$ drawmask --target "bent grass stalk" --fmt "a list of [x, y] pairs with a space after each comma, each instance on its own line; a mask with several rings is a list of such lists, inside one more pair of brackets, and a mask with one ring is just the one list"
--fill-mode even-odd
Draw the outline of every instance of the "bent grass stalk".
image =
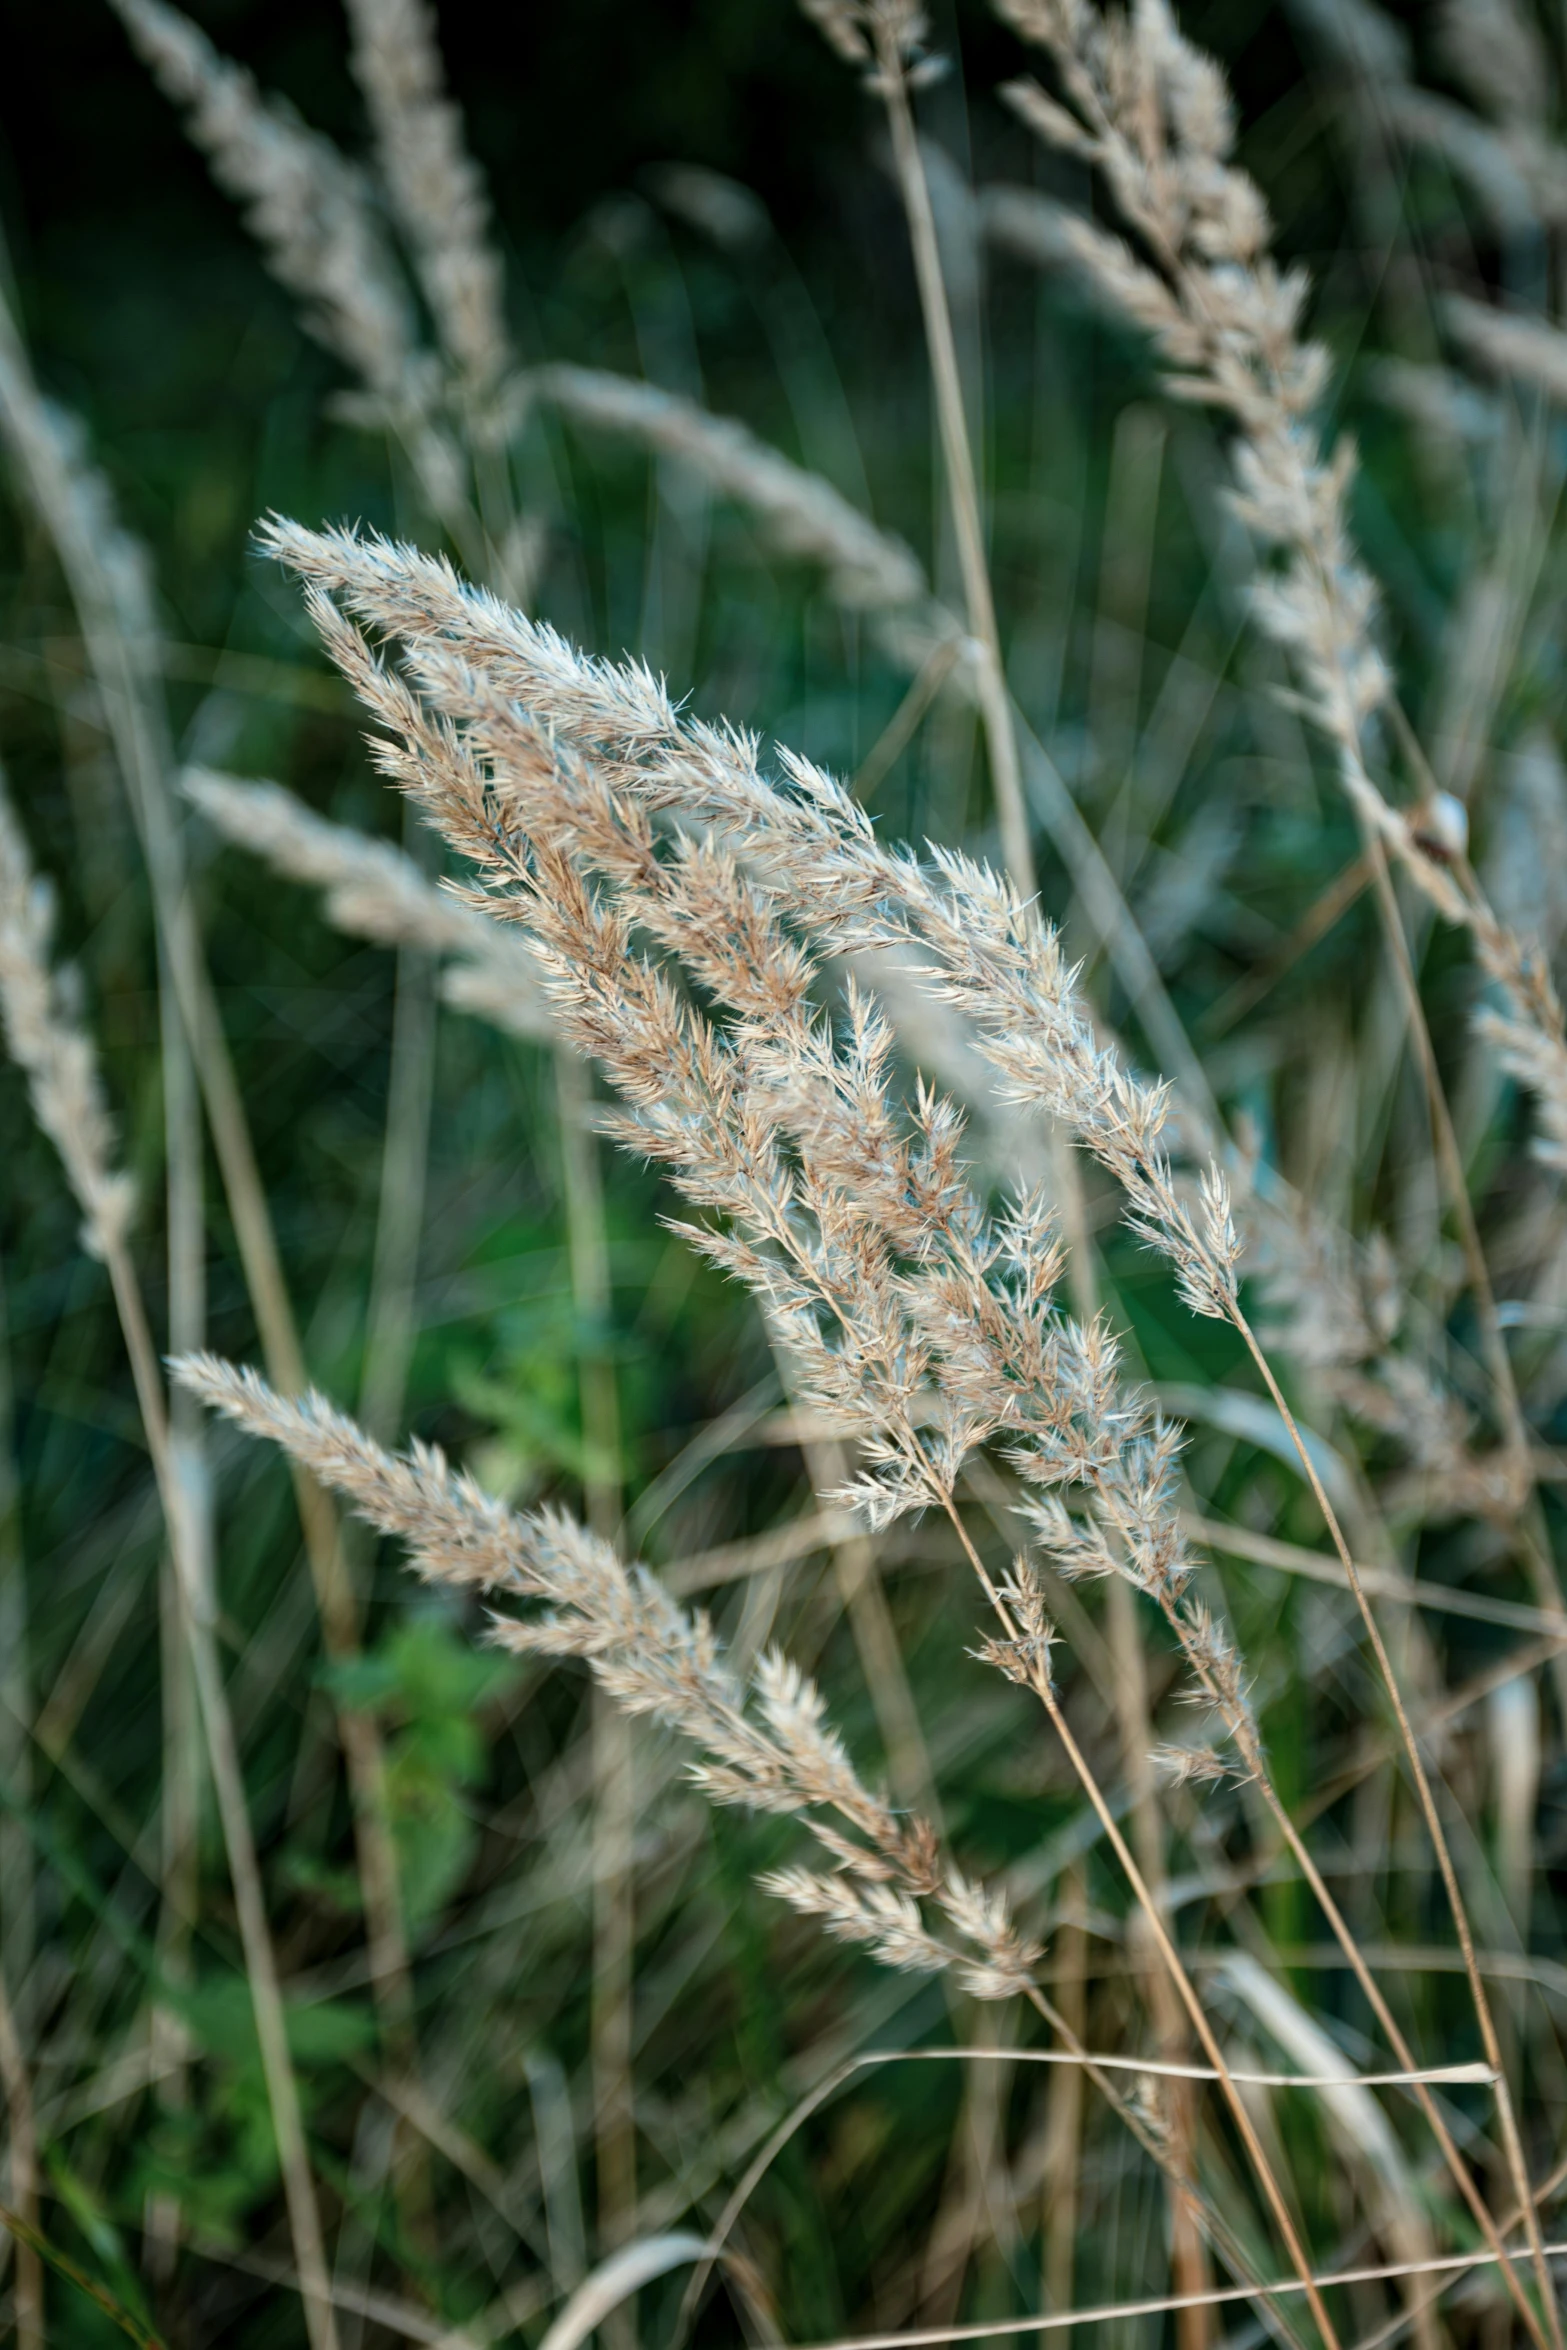
[[1005, 864], [1022, 896], [1033, 894], [1034, 865], [1015, 734], [987, 556], [976, 473], [934, 213], [909, 99], [906, 16], [887, 7], [872, 11], [878, 89], [885, 106], [900, 189], [908, 221], [930, 361], [940, 436], [970, 630], [983, 652], [976, 685], [984, 724]]

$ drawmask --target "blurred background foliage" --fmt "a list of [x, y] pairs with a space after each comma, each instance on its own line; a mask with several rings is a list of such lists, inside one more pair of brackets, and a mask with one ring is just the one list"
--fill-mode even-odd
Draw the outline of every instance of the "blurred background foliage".
[[[276, 1463], [221, 1442], [222, 1634], [351, 2341], [532, 2339], [593, 2256], [592, 1844], [582, 1683], [500, 1663], [473, 1645], [476, 1622], [358, 1551], [373, 1595], [365, 1654], [335, 1678], [322, 1666], [287, 1482]], [[1343, 1206], [1347, 1221], [1425, 1229], [1409, 1202], [1423, 1148], [1408, 1068], [1387, 1079], [1386, 1147], [1364, 1157], [1333, 1142], [1372, 1015], [1364, 977], [1378, 951], [1373, 915], [1356, 906], [1309, 951], [1248, 994], [1356, 849], [1349, 818], [1275, 708], [1276, 663], [1245, 639], [1217, 437], [1202, 416], [1159, 409], [1147, 355], [1067, 284], [996, 252], [957, 294], [967, 357], [981, 369], [995, 566], [1015, 691], [1104, 846], [1211, 1084], [1267, 1148]], [[162, 2101], [137, 2064], [157, 1913], [160, 1529], [101, 1270], [77, 1247], [76, 1219], [18, 1085], [0, 1082], [0, 1274], [4, 1285], [6, 1550], [27, 1590], [25, 1679], [12, 1675], [4, 1960], [35, 2067], [48, 2234], [172, 2342], [294, 2343], [275, 2156], [215, 1825], [203, 1825], [201, 1909], [182, 2017], [199, 2060], [182, 2107]], [[906, 231], [854, 78], [781, 0], [580, 0], [564, 11], [445, 0], [440, 34], [473, 147], [489, 178], [523, 360], [566, 358], [644, 376], [746, 420], [908, 538], [941, 586], [954, 562], [932, 497], [932, 423]], [[248, 551], [255, 518], [354, 518], [430, 536], [385, 446], [333, 416], [337, 367], [302, 332], [173, 113], [95, 0], [55, 0], [12, 17], [0, 100], [0, 214], [14, 293], [45, 388], [81, 417], [126, 521], [147, 544], [167, 642], [164, 671], [179, 752], [285, 780], [315, 807], [389, 838], [402, 817], [370, 773], [347, 694], [321, 669], [289, 589]], [[605, 1161], [613, 1297], [607, 1318], [572, 1307], [554, 1079], [547, 1055], [442, 1011], [405, 1424], [503, 1492], [578, 1502], [592, 1465], [578, 1403], [584, 1361], [613, 1367], [629, 1528], [656, 1562], [677, 1565], [775, 1527], [808, 1500], [783, 1396], [754, 1315], [658, 1223], [658, 1185], [630, 1164]], [[981, 2028], [929, 1985], [882, 1974], [770, 1912], [748, 1892], [781, 1847], [775, 1824], [713, 1815], [661, 1743], [637, 1738], [636, 2073], [642, 2225], [707, 2218], [800, 2089], [867, 2042], [913, 2044]], [[1537, 267], [1419, 166], [1397, 188], [1393, 227], [1335, 70], [1289, 11], [1237, 1], [1194, 7], [1185, 28], [1234, 75], [1243, 156], [1315, 278], [1345, 415], [1363, 442], [1358, 520], [1412, 704], [1439, 690], [1444, 629], [1483, 536], [1474, 501], [1366, 391], [1367, 353], [1423, 335], [1419, 288]], [[540, 606], [583, 641], [634, 651], [726, 714], [854, 775], [884, 735], [908, 684], [802, 566], [777, 563], [736, 511], [602, 436], [535, 419], [517, 460], [526, 500], [548, 526]], [[913, 2065], [829, 2104], [768, 2170], [742, 2239], [795, 2339], [959, 2308], [997, 2317], [1037, 2305], [1047, 2213], [1043, 2091], [1020, 2070], [976, 2123], [961, 2067]], [[189, 826], [205, 932], [313, 1376], [349, 1403], [362, 1390], [398, 961], [324, 922], [314, 896]], [[48, 544], [9, 494], [0, 528], [0, 743], [39, 863], [53, 876], [144, 1195], [161, 1181], [155, 956], [138, 851], [85, 676], [79, 633]], [[1063, 1871], [1110, 1939], [1123, 1908], [1021, 1700], [963, 1659], [968, 1601], [938, 1532], [886, 1547], [889, 1607], [958, 1847], [1055, 1888]], [[346, 1804], [331, 1745], [330, 1697], [375, 1712], [386, 1743], [415, 1972], [424, 2108], [410, 2118], [372, 2094], [378, 2069]], [[1311, 1587], [1261, 1571], [1227, 1580], [1282, 1786], [1313, 1785], [1366, 1704], [1339, 1610]], [[215, 0], [199, 12], [216, 42], [351, 149], [364, 143], [338, 14], [324, 0]], [[1082, 194], [1068, 168], [1043, 158], [992, 96], [1017, 52], [976, 7], [935, 25], [956, 69], [923, 100], [924, 126], [974, 184], [1008, 179]], [[819, 1672], [864, 1755], [882, 1725], [825, 1552], [715, 1593], [743, 1652], [774, 1631]], [[892, 835], [991, 843], [972, 713], [941, 704], [869, 789]], [[1101, 2135], [1085, 2142], [1077, 2204], [1079, 2298], [1140, 2290], [1164, 2271], [1157, 2181]], [[1097, 1203], [1108, 1305], [1154, 1380], [1184, 1394], [1238, 1377], [1225, 1335], [1177, 1308], [1165, 1277]], [[1296, 1479], [1234, 1424], [1194, 1424], [1188, 1471], [1201, 1507], [1314, 1542]], [[1345, 1899], [1382, 1938], [1431, 1925], [1429, 1882], [1393, 1866], [1388, 1819], [1367, 1795], [1341, 1839], [1379, 1854]], [[1043, 889], [1110, 1016], [1158, 1064], [1042, 823]], [[212, 1342], [249, 1359], [255, 1339], [214, 1182]], [[1543, 626], [1528, 640], [1504, 723], [1556, 722], [1560, 639]], [[1292, 2175], [1315, 2228], [1343, 2217], [1313, 2122], [1291, 2104]], [[187, 2245], [173, 2282], [147, 2276], [138, 2240], [148, 2197], [178, 2198]], [[1424, 971], [1438, 1039], [1463, 1034], [1461, 958], [1438, 940]], [[1004, 2215], [975, 2215], [969, 2128], [992, 2131], [1014, 2189]], [[1486, 1548], [1449, 1524], [1412, 1537], [1420, 1571], [1457, 1579]], [[50, 2282], [51, 2340], [119, 2339], [68, 2284]], [[735, 182], [721, 236], [693, 217], [671, 165]], [[1463, 2049], [1447, 1977], [1409, 1987], [1426, 2040]], [[1476, 1162], [1502, 1167], [1517, 1126], [1493, 1088], [1471, 1120]], [[1286, 1884], [1261, 1913], [1286, 1954], [1310, 1932], [1306, 1905]], [[1549, 1882], [1562, 1848], [1562, 1780], [1549, 1778], [1538, 1857]], [[1459, 1620], [1455, 1666], [1476, 1673], [1505, 1644]], [[650, 2341], [667, 2340], [682, 2280], [644, 2294]], [[137, 1240], [161, 1328], [158, 1216]], [[1313, 1979], [1349, 2035], [1365, 2021], [1333, 1976]], [[1095, 1985], [1107, 2041], [1123, 2000], [1113, 1971]], [[1451, 1760], [1485, 1814], [1484, 1754]], [[730, 2338], [728, 2303], [711, 2300], [701, 2338]]]

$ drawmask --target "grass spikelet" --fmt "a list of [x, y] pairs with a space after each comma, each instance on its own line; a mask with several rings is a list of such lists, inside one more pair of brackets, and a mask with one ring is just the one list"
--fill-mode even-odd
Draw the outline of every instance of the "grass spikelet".
[[122, 1246], [134, 1206], [134, 1186], [117, 1164], [117, 1137], [103, 1095], [96, 1053], [81, 1020], [79, 990], [73, 974], [52, 965], [55, 903], [49, 885], [36, 874], [8, 795], [0, 787], [0, 1004], [9, 1054], [26, 1076], [35, 1119], [56, 1149], [82, 1216], [84, 1245], [101, 1259]]

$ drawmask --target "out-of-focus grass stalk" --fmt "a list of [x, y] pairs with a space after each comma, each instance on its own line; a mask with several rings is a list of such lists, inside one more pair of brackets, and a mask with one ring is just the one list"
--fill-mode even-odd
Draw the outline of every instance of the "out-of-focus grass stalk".
[[[591, 2047], [600, 2252], [612, 2252], [628, 2239], [636, 2223], [637, 2167], [633, 2075], [633, 1982], [635, 1939], [634, 1851], [636, 1816], [633, 1734], [628, 1716], [597, 1687], [591, 1701], [594, 1908]], [[600, 1154], [592, 1122], [593, 1090], [588, 1066], [577, 1054], [561, 1046], [554, 1053], [573, 1304], [577, 1321], [586, 1514], [593, 1531], [613, 1540], [622, 1521], [621, 1432], [616, 1372], [607, 1344], [612, 1291]], [[635, 2303], [627, 2300], [608, 2316], [604, 2330], [613, 2350], [630, 2350], [635, 2340]]]
[[883, 13], [874, 20], [879, 91], [885, 104], [900, 191], [907, 216], [930, 363], [948, 494], [963, 583], [969, 628], [981, 651], [975, 684], [985, 731], [1005, 864], [1021, 895], [1032, 896], [1035, 886], [1032, 850], [986, 550], [976, 471], [965, 412], [961, 377], [930, 191], [911, 108], [906, 67], [897, 38]]
[[[198, 1829], [202, 1764], [188, 1644], [182, 1634], [179, 1563], [167, 1556], [160, 1566], [159, 1587], [163, 1730], [159, 1951], [172, 1983], [187, 1977], [189, 1938], [199, 1899]], [[206, 1236], [203, 1132], [197, 1075], [162, 939], [159, 943], [159, 1015], [165, 1142], [169, 1346], [176, 1354], [206, 1343]], [[169, 1467], [180, 1494], [195, 1583], [211, 1589], [212, 1513], [206, 1430], [192, 1400], [179, 1393], [170, 1400]], [[145, 2216], [146, 2258], [155, 2279], [172, 2275], [181, 2228], [177, 2198], [159, 2191], [148, 2198]], [[176, 2110], [186, 2102], [184, 2026], [168, 2007], [158, 2006], [151, 2021], [155, 2054], [171, 2063], [159, 2093]]]
[[[389, 1081], [373, 1264], [360, 1392], [360, 1419], [379, 1441], [393, 1443], [402, 1419], [415, 1335], [415, 1299], [426, 1186], [436, 1038], [435, 959], [425, 948], [405, 943], [398, 948]], [[385, 1847], [374, 1852], [374, 1864], [384, 1872], [377, 1902], [365, 1906], [375, 1945], [371, 1954], [381, 2027], [389, 2063], [406, 2081], [416, 2081], [419, 2066], [412, 1982], [386, 1794], [381, 1741], [366, 1741], [360, 1767], [375, 1784], [374, 1814], [386, 1827]], [[431, 2184], [425, 2139], [397, 2113], [393, 2122], [392, 2180], [399, 2213], [409, 2240], [428, 2249]]]
[[[1157, 1902], [1163, 1903], [1167, 1890], [1165, 1840], [1152, 1754], [1155, 1739], [1148, 1685], [1146, 1652], [1137, 1619], [1137, 1599], [1130, 1585], [1119, 1576], [1110, 1579], [1106, 1594], [1109, 1641], [1114, 1662], [1123, 1765], [1132, 1799], [1131, 1828], [1140, 1867]], [[1182, 2296], [1203, 2294], [1212, 2282], [1201, 2234], [1186, 2201], [1173, 2191], [1169, 2195], [1172, 2269], [1176, 2292]], [[1189, 2055], [1189, 2037], [1179, 1998], [1168, 1972], [1156, 1965], [1148, 1969], [1147, 1993], [1160, 2055], [1178, 2061]], [[1190, 2091], [1171, 2083], [1166, 2117], [1174, 2163], [1183, 2176], [1195, 2177], [1195, 2104]], [[1183, 2350], [1205, 2350], [1210, 2337], [1208, 2311], [1199, 2302], [1177, 2313], [1176, 2333]]]
[[[10, 2202], [21, 2220], [36, 2231], [38, 2226], [37, 2157], [36, 2132], [31, 2084], [7, 1988], [5, 1968], [0, 1965], [0, 2091], [4, 2094], [7, 2116]], [[45, 2350], [42, 2266], [32, 2245], [19, 2236], [14, 2239], [15, 2276], [13, 2310], [16, 2350]]]
[[[1074, 2064], [1054, 2068], [1050, 2078], [1044, 2176], [1042, 2281], [1047, 2309], [1069, 2310], [1073, 2301], [1079, 2209], [1084, 2093], [1084, 2069]], [[1072, 1865], [1060, 1878], [1057, 1895], [1056, 1966], [1056, 2002], [1074, 2040], [1082, 2043], [1086, 2030], [1086, 1981], [1087, 1937], [1081, 1920], [1087, 1892], [1080, 1862]], [[1068, 2350], [1072, 2336], [1068, 2330], [1060, 2338]]]
[[415, 1298], [426, 1185], [436, 1037], [435, 962], [428, 950], [405, 944], [398, 949], [386, 1122], [359, 1417], [381, 1442], [392, 1443], [403, 1414], [416, 1329]]
[[285, 2013], [234, 1728], [217, 1652], [215, 1599], [190, 1533], [188, 1496], [180, 1488], [155, 1351], [129, 1254], [121, 1241], [105, 1252], [180, 1584], [180, 1597], [235, 1900], [245, 1964], [312, 2350], [337, 2350], [337, 2335], [319, 2210], [310, 2173], [299, 2097], [288, 2046]]

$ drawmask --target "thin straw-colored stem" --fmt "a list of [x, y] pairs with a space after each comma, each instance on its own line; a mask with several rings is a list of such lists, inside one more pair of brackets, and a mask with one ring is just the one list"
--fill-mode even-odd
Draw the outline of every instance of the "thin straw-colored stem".
[[312, 2350], [339, 2350], [323, 2234], [309, 2163], [299, 2097], [287, 2040], [284, 2003], [246, 1800], [238, 1746], [216, 1648], [214, 1595], [199, 1582], [199, 1564], [188, 1541], [186, 1505], [172, 1463], [167, 1406], [139, 1288], [126, 1249], [117, 1240], [106, 1249], [106, 1259], [181, 1588], [184, 1621], [233, 1889], [261, 2059]]
[[1471, 1926], [1429, 1779], [1377, 1621], [1336, 1514], [1293, 1415], [1243, 1310], [1236, 1304], [1232, 1317], [1260, 1372], [1304, 1468], [1355, 1597], [1393, 1709], [1455, 1925], [1487, 2061], [1496, 2076], [1495, 2093], [1505, 2156], [1530, 2240], [1530, 2252], [1553, 2343], [1562, 2350], [1561, 2318], [1546, 2266], [1539, 2225], [1528, 2183], [1527, 2169], [1491, 2006], [1477, 1962]]
[[[1426, 1091], [1435, 1152], [1458, 1226], [1479, 1322], [1486, 1362], [1499, 1404], [1505, 1440], [1524, 1501], [1517, 1533], [1519, 1551], [1541, 1607], [1562, 1605], [1562, 1595], [1552, 1567], [1536, 1497], [1531, 1439], [1501, 1323], [1462, 1159], [1392, 881], [1385, 844], [1361, 816], [1361, 831], [1375, 884], [1380, 916], [1398, 978]], [[1563, 1721], [1567, 1723], [1567, 1654], [1555, 1659], [1554, 1674]]]
[[[1063, 2068], [1051, 2082], [1047, 2114], [1044, 2188], [1042, 2285], [1049, 2306], [1064, 2310], [1071, 2307], [1074, 2288], [1081, 2142], [1084, 2103], [1082, 2069], [1075, 2065]], [[1087, 1892], [1079, 1862], [1065, 1879], [1073, 1914], [1064, 1919], [1055, 1936], [1055, 1960], [1064, 1978], [1056, 1985], [1061, 2012], [1078, 2038], [1086, 2027], [1086, 1932], [1077, 1913]]]
[[[1339, 2338], [1315, 2282], [1295, 2224], [1253, 2122], [1158, 1907], [1089, 1764], [1066, 1721], [1047, 1672], [1036, 1664], [1030, 1667], [1030, 1684], [1044, 1707], [1148, 1923], [1151, 1935], [1225, 2094], [1237, 2130], [1328, 2349], [1338, 2350]], [[958, 1538], [1009, 1639], [1017, 1639], [1017, 1626], [971, 1541], [954, 1504], [948, 1499], [944, 1506]]]
[[1020, 769], [986, 552], [976, 473], [934, 213], [910, 103], [904, 64], [892, 29], [878, 15], [876, 27], [879, 90], [884, 98], [899, 186], [907, 217], [931, 368], [938, 425], [970, 631], [981, 651], [975, 686], [986, 737], [1004, 859], [1010, 876], [1024, 897], [1034, 894], [1035, 874]]
[[[436, 1029], [434, 959], [420, 947], [404, 943], [397, 956], [390, 1069], [376, 1230], [360, 1392], [360, 1418], [378, 1441], [391, 1442], [402, 1418], [415, 1331], [414, 1307], [427, 1172]], [[365, 1902], [373, 1992], [389, 2065], [405, 2079], [416, 2082], [419, 2065], [412, 1978], [385, 1783], [383, 1750], [372, 1718], [369, 1739], [357, 1720], [352, 1731], [360, 1786], [374, 1791], [368, 1814], [387, 1829], [361, 1843], [361, 1875], [376, 1877], [376, 1897]], [[430, 2237], [430, 2175], [424, 2140], [399, 2115], [392, 2146], [392, 2180], [399, 2213], [412, 2242], [432, 2251]]]
[[32, 1798], [31, 1743], [35, 1718], [30, 1663], [31, 1641], [16, 1456], [8, 1308], [3, 1271], [0, 1267], [0, 1782], [10, 1790], [23, 1816], [0, 1815], [0, 1967], [16, 1985], [25, 1980], [34, 1956], [36, 1910], [32, 1844], [23, 1823]]
[[[168, 1274], [168, 1339], [171, 1352], [183, 1354], [207, 1344], [205, 1154], [199, 1087], [188, 1033], [180, 1012], [166, 947], [160, 937], [158, 955], [160, 1057], [164, 1100]], [[180, 1569], [170, 1550], [160, 1569], [160, 1652], [163, 1722], [160, 1956], [176, 1983], [188, 1975], [188, 1944], [198, 1900], [198, 1838], [202, 1743], [188, 1642], [184, 1635]], [[183, 1502], [183, 1536], [196, 1562], [194, 1581], [206, 1589], [211, 1577], [212, 1515], [205, 1418], [193, 1399], [180, 1393], [170, 1401], [170, 1465]], [[146, 2211], [147, 2252], [154, 2275], [172, 2275], [182, 2219], [177, 2195], [160, 2190], [149, 2196]], [[157, 2007], [151, 2025], [159, 2055], [173, 2057], [161, 2094], [176, 2109], [186, 2103], [185, 2025], [168, 2007]]]
[[[1145, 1657], [1131, 1585], [1117, 1576], [1107, 1592], [1108, 1630], [1116, 1677], [1116, 1696], [1124, 1769], [1132, 1800], [1132, 1831], [1140, 1865], [1155, 1899], [1163, 1904], [1166, 1888], [1164, 1830], [1151, 1756], [1154, 1742]], [[1171, 2201], [1171, 2255], [1174, 2284], [1184, 2293], [1198, 2293], [1210, 2282], [1201, 2238], [1183, 2201]], [[1173, 2056], [1186, 2042], [1180, 2002], [1166, 1970], [1158, 1968], [1149, 1978], [1150, 2005], [1159, 2046], [1164, 2056]], [[1168, 2126], [1174, 2158], [1181, 2169], [1192, 2170], [1195, 2141], [1195, 2113], [1191, 2095], [1177, 2091], [1170, 2099]], [[1199, 2305], [1181, 2314], [1176, 2331], [1184, 2350], [1204, 2350], [1209, 2330]], [[1061, 1155], [1070, 1160], [1070, 1144]], [[1178, 2067], [1169, 2077], [1182, 2078]]]
[[[1415, 2057], [1356, 1940], [1276, 1786], [1249, 1718], [1225, 1700], [1192, 1652], [1187, 1623], [1175, 1604], [1166, 1598], [1161, 1611], [1220, 1710], [1255, 1783], [1401, 2065], [1459, 2191], [1498, 2260], [1504, 2251], [1497, 2226], [1457, 2147], [1425, 2080], [1418, 2075]], [[1514, 2271], [1503, 2267], [1509, 2293], [1539, 2350], [1547, 2350], [1543, 2326]], [[1496, 2086], [1502, 2077], [1499, 2063], [1485, 2067], [1482, 2077]]]
[[[843, 2338], [808, 2346], [808, 2350], [935, 2350], [938, 2345], [987, 2340], [1006, 2333], [1041, 2333], [1079, 2325], [1119, 2322], [1173, 2313], [1191, 2304], [1191, 2296], [1164, 2296], [1094, 2306], [1083, 2310], [1018, 2317], [945, 2328], [911, 2329]], [[1272, 2283], [1266, 2290], [1282, 2296], [1303, 2292], [1319, 2296], [1324, 2288], [1392, 2281], [1411, 2276], [1443, 2275], [1454, 2277], [1494, 2262], [1496, 2255], [1472, 2251], [1420, 2261], [1376, 2265]], [[1214, 2287], [1200, 2296], [1203, 2307], [1219, 2307], [1256, 2297], [1257, 2287]], [[1554, 2242], [1545, 2248], [1551, 2257], [1567, 2256], [1567, 2242]], [[1507, 2252], [1508, 2261], [1530, 2257], [1527, 2247]]]
[[[605, 1691], [595, 1688], [591, 1702], [594, 1921], [591, 2032], [600, 2248], [610, 2253], [631, 2238], [637, 2201], [637, 2155], [633, 2073], [636, 1809], [632, 1723]], [[573, 1304], [577, 1320], [587, 1516], [595, 1532], [613, 1540], [622, 1524], [619, 1404], [615, 1368], [606, 1346], [612, 1291], [600, 1154], [592, 1123], [592, 1086], [587, 1063], [563, 1046], [555, 1057]], [[634, 2350], [634, 2302], [625, 2302], [605, 2322], [611, 2350]]]

